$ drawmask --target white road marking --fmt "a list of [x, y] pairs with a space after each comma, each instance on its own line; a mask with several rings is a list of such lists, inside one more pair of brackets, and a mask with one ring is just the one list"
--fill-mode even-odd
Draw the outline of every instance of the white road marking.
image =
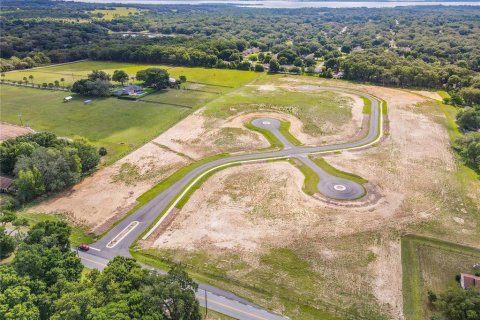
[[125, 228], [113, 239], [105, 246], [108, 248], [112, 248], [114, 247], [124, 239], [135, 227], [139, 225], [139, 222], [137, 221], [133, 221]]
[[89, 248], [92, 250], [96, 251], [100, 251], [102, 250], [91, 246]]

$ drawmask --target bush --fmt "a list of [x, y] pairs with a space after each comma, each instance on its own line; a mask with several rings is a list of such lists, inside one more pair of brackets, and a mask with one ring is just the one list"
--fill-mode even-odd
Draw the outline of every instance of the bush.
[[99, 155], [102, 156], [108, 155], [107, 154], [107, 149], [104, 147], [100, 147], [99, 151]]
[[254, 70], [256, 72], [264, 72], [264, 68], [263, 65], [259, 64], [256, 64]]

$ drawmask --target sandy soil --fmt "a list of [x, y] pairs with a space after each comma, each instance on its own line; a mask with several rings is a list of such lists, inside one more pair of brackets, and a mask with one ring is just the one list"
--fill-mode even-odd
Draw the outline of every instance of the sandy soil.
[[111, 166], [100, 170], [73, 187], [72, 189], [38, 205], [31, 208], [30, 212], [44, 212], [48, 213], [55, 212], [64, 213], [77, 223], [87, 226], [93, 232], [100, 233], [107, 229], [117, 219], [135, 205], [137, 197], [151, 188], [157, 183], [171, 174], [189, 162], [186, 158], [151, 143], [146, 144]]
[[[351, 99], [352, 120], [345, 124], [334, 134], [313, 137], [303, 132], [303, 124], [299, 119], [290, 114], [278, 112], [261, 112], [241, 113], [226, 119], [220, 119], [203, 116], [203, 108], [189, 116], [153, 141], [196, 160], [212, 155], [226, 152], [231, 153], [250, 152], [269, 147], [268, 141], [260, 134], [247, 129], [243, 126], [256, 117], [269, 116], [291, 122], [290, 131], [299, 141], [306, 145], [318, 145], [323, 144], [327, 141], [331, 143], [351, 140], [361, 133], [362, 123], [364, 119], [362, 99], [354, 95], [341, 94]], [[309, 87], [305, 86], [289, 86], [290, 90], [301, 91], [321, 90], [318, 86]], [[265, 85], [257, 86], [260, 91], [266, 91], [276, 90], [275, 85]]]
[[16, 125], [0, 122], [0, 141], [2, 141], [22, 135], [29, 133], [35, 131], [29, 127], [24, 127]]
[[[387, 305], [391, 315], [396, 319], [401, 319], [402, 302], [401, 291], [401, 262], [399, 255], [398, 238], [387, 230], [403, 230], [413, 223], [432, 219], [444, 204], [452, 172], [456, 168], [449, 146], [447, 131], [438, 121], [444, 115], [417, 105], [423, 101], [421, 97], [397, 90], [363, 85], [363, 90], [387, 100], [389, 107], [390, 132], [380, 145], [367, 149], [326, 156], [328, 162], [339, 169], [357, 174], [367, 179], [382, 196], [379, 201], [363, 206], [347, 208], [325, 203], [304, 194], [301, 190], [303, 175], [290, 164], [283, 162], [245, 165], [226, 169], [216, 174], [203, 185], [179, 213], [164, 233], [154, 240], [153, 246], [161, 249], [198, 250], [220, 255], [230, 252], [236, 252], [252, 261], [269, 247], [290, 247], [299, 250], [306, 245], [306, 241], [325, 257], [335, 257], [335, 251], [326, 249], [323, 242], [345, 236], [368, 233], [380, 234], [381, 242], [373, 246], [367, 245], [377, 256], [376, 260], [368, 266], [368, 273], [357, 280], [362, 282], [368, 279], [369, 292], [375, 296], [380, 304]], [[351, 274], [351, 270], [345, 268], [341, 271], [347, 273], [345, 280], [337, 279], [338, 287], [349, 287], [348, 282], [355, 281], [357, 275]], [[337, 290], [332, 286], [330, 295], [334, 295]], [[363, 243], [359, 243], [355, 250], [360, 250]]]

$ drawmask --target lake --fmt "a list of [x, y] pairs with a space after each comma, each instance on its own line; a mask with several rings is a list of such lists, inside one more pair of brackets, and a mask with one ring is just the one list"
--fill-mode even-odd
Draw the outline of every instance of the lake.
[[187, 4], [193, 5], [208, 4], [230, 4], [244, 7], [244, 6], [260, 8], [346, 8], [352, 8], [359, 7], [374, 8], [406, 6], [431, 6], [435, 5], [454, 6], [480, 6], [480, 1], [462, 2], [458, 1], [378, 1], [317, 1], [271, 0], [182, 0], [81, 0], [81, 2], [102, 3], [140, 4], [157, 4], [161, 5], [174, 4], [178, 4], [182, 5]]

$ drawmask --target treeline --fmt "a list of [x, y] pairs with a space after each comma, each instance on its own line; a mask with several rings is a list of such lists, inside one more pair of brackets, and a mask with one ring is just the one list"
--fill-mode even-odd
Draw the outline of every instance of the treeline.
[[53, 133], [43, 132], [39, 133], [32, 133], [4, 141], [0, 145], [0, 165], [2, 174], [13, 176], [16, 190], [16, 199], [21, 203], [28, 202], [45, 193], [61, 191], [79, 182], [82, 176], [86, 175], [95, 170], [100, 160], [99, 151], [82, 139], [77, 139], [72, 141], [56, 137]]
[[[133, 259], [121, 257], [114, 258], [103, 271], [92, 270], [88, 271], [82, 265], [79, 257], [70, 247], [71, 228], [64, 222], [45, 221], [34, 225], [24, 237], [14, 237], [18, 244], [12, 263], [0, 265], [0, 319], [11, 320], [73, 320], [78, 319], [101, 320], [111, 319], [180, 320], [200, 320], [199, 304], [195, 297], [197, 286], [180, 267], [174, 267], [165, 275], [160, 275], [155, 272], [141, 268]], [[0, 249], [4, 240], [15, 236], [4, 235], [5, 228], [1, 225], [3, 221], [16, 222], [15, 215], [0, 213]]]
[[3, 72], [12, 71], [10, 70], [27, 69], [51, 63], [51, 59], [42, 52], [37, 52], [31, 54], [23, 59], [13, 56], [7, 59], [0, 58], [0, 71]]
[[328, 63], [332, 63], [334, 68], [341, 69], [344, 73], [344, 79], [364, 81], [379, 83], [383, 85], [408, 86], [412, 86], [430, 88], [444, 88], [448, 90], [457, 89], [461, 87], [467, 87], [471, 85], [474, 79], [475, 73], [465, 68], [454, 65], [428, 64], [422, 60], [411, 57], [406, 58], [393, 52], [364, 51], [362, 52], [354, 52], [344, 58], [338, 58], [333, 61], [329, 60]]

